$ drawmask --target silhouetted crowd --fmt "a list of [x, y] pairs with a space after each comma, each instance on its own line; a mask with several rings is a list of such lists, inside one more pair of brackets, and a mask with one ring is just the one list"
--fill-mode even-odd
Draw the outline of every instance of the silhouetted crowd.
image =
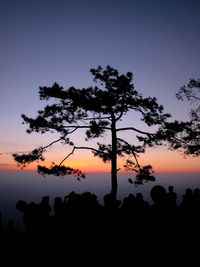
[[127, 244], [127, 242], [135, 242], [132, 246], [139, 247], [144, 250], [152, 246], [153, 242], [159, 246], [160, 242], [165, 240], [173, 245], [174, 240], [181, 240], [185, 241], [188, 236], [198, 236], [200, 225], [200, 188], [194, 190], [187, 188], [179, 206], [177, 203], [177, 194], [173, 191], [173, 186], [169, 186], [167, 191], [161, 185], [156, 185], [151, 189], [150, 194], [153, 201], [152, 205], [145, 201], [141, 193], [133, 194], [129, 194], [123, 201], [115, 200], [108, 194], [104, 196], [104, 205], [99, 204], [96, 195], [89, 192], [79, 194], [72, 192], [64, 198], [58, 197], [54, 199], [53, 208], [49, 202], [49, 196], [44, 196], [39, 204], [33, 202], [29, 203], [19, 199], [15, 207], [22, 213], [25, 226], [24, 232], [20, 232], [16, 229], [13, 221], [8, 222], [4, 227], [0, 216], [0, 235], [2, 244], [17, 246], [23, 245], [27, 246], [35, 244], [42, 244], [45, 246], [52, 244], [62, 247], [63, 243], [65, 248], [83, 249], [88, 243], [92, 246], [98, 243], [104, 244], [108, 249], [115, 244], [116, 248], [120, 239], [120, 244]]

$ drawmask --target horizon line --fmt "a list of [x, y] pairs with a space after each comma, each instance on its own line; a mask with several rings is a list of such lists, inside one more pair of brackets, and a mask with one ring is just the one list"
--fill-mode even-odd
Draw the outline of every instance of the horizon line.
[[[159, 171], [155, 172], [155, 170], [153, 174], [152, 172], [152, 175], [161, 174], [200, 174], [200, 171]], [[37, 170], [35, 169], [29, 169], [11, 168], [0, 168], [0, 171], [6, 171], [27, 172], [37, 172]], [[111, 175], [111, 173], [107, 171], [86, 171], [88, 172], [83, 172], [85, 175], [90, 174], [107, 174]], [[136, 173], [131, 173], [123, 171], [121, 171], [117, 173], [119, 174], [136, 175]]]

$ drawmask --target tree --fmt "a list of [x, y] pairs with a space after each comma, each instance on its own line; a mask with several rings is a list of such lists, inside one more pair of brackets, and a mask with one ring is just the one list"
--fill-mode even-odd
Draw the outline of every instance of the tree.
[[[77, 174], [79, 179], [85, 175], [80, 171], [63, 165], [64, 161], [77, 150], [82, 149], [91, 150], [95, 156], [100, 157], [104, 162], [111, 161], [111, 196], [116, 200], [117, 188], [117, 173], [119, 169], [117, 167], [117, 157], [129, 156], [125, 165], [126, 169], [135, 171], [137, 174], [135, 183], [139, 185], [142, 181], [155, 180], [152, 175], [152, 170], [151, 166], [141, 166], [138, 161], [138, 153], [145, 153], [145, 142], [141, 145], [135, 145], [131, 144], [126, 140], [119, 138], [118, 133], [125, 131], [134, 131], [137, 135], [138, 141], [144, 141], [143, 136], [154, 138], [154, 144], [160, 144], [160, 142], [156, 137], [156, 133], [149, 133], [131, 126], [119, 128], [117, 125], [126, 113], [132, 110], [139, 113], [143, 122], [148, 126], [159, 125], [163, 124], [170, 115], [163, 113], [163, 106], [158, 104], [155, 97], [151, 97], [145, 98], [135, 90], [132, 82], [133, 74], [130, 72], [120, 75], [117, 70], [108, 66], [104, 69], [100, 66], [95, 69], [91, 69], [90, 71], [94, 77], [95, 86], [87, 88], [79, 89], [71, 87], [66, 90], [55, 82], [52, 87], [40, 87], [39, 90], [40, 99], [48, 101], [53, 99], [54, 103], [50, 105], [46, 105], [43, 110], [39, 110], [36, 119], [30, 118], [23, 114], [22, 117], [25, 123], [29, 125], [27, 133], [36, 132], [45, 133], [50, 131], [54, 131], [60, 134], [60, 138], [46, 146], [37, 148], [28, 154], [13, 154], [14, 159], [21, 165], [24, 166], [36, 160], [44, 160], [43, 155], [47, 148], [57, 142], [62, 142], [72, 147], [71, 152], [64, 158], [60, 164], [55, 164], [48, 168], [44, 166], [38, 166], [38, 172], [45, 174], [54, 174], [58, 175], [73, 174]], [[69, 136], [80, 129], [85, 129], [86, 142], [91, 139], [100, 137], [108, 130], [111, 134], [111, 143], [107, 145], [97, 142], [97, 148], [86, 146], [79, 147], [71, 141]]]
[[195, 122], [199, 123], [200, 121], [200, 79], [194, 80], [196, 79], [190, 79], [189, 83], [187, 85], [183, 85], [179, 90], [176, 95], [177, 99], [182, 100], [186, 99], [190, 101], [191, 103], [196, 104], [196, 107], [192, 108], [189, 113], [191, 121], [197, 123]]
[[171, 123], [165, 122], [160, 128], [158, 132], [170, 143], [170, 148], [173, 150], [180, 150], [184, 156], [189, 156], [198, 157], [200, 154], [200, 96], [200, 80], [190, 79], [189, 83], [181, 87], [176, 94], [177, 99], [182, 101], [186, 99], [194, 106], [189, 113], [190, 120], [183, 122], [176, 121]]
[[191, 109], [189, 114], [190, 116], [190, 120], [188, 124], [189, 126], [185, 132], [182, 137], [183, 145], [184, 150], [186, 155], [192, 155], [196, 157], [200, 155], [200, 79], [190, 79], [189, 83], [187, 85], [183, 85], [179, 90], [176, 96], [179, 100], [183, 100], [185, 99], [189, 100], [193, 105], [194, 103], [194, 108]]

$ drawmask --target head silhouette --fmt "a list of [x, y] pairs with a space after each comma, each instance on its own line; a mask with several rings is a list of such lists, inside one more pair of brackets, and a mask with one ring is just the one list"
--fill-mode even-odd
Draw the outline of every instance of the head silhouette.
[[154, 204], [159, 206], [164, 204], [166, 200], [166, 193], [167, 195], [165, 188], [159, 185], [155, 185], [157, 186], [154, 186], [151, 190], [150, 194], [152, 199], [154, 203]]
[[174, 188], [171, 184], [168, 188], [169, 192], [173, 192]]

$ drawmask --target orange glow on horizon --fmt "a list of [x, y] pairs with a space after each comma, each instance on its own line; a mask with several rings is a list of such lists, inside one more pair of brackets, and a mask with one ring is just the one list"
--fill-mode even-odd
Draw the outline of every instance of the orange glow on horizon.
[[[166, 150], [162, 148], [154, 149], [149, 149], [145, 154], [140, 156], [139, 161], [141, 165], [151, 165], [156, 174], [161, 173], [200, 173], [200, 169], [199, 158], [195, 158], [191, 157], [185, 158], [177, 152]], [[84, 173], [110, 173], [110, 163], [105, 164], [102, 160], [97, 157], [93, 157], [92, 153], [87, 153], [83, 151], [75, 156], [70, 157], [63, 165], [71, 167], [75, 169], [80, 169]], [[58, 153], [50, 153], [46, 161], [38, 163], [36, 162], [29, 165], [22, 170], [29, 171], [37, 171], [37, 164], [43, 165], [49, 167], [53, 161], [58, 165], [62, 159], [61, 155]], [[0, 170], [21, 170], [10, 156], [4, 159], [4, 164], [0, 165]], [[123, 166], [125, 164], [125, 160], [118, 159], [118, 168], [122, 168], [118, 173], [125, 173]]]
[[[183, 170], [185, 171], [177, 170], [170, 170], [164, 169], [162, 170], [155, 170], [154, 174], [176, 174], [181, 173], [185, 174], [194, 173], [200, 173], [200, 170]], [[88, 169], [84, 168], [84, 169], [76, 167], [76, 169], [80, 169], [83, 173], [88, 174], [109, 174], [112, 172], [108, 169], [102, 170], [102, 168], [95, 167], [94, 169]], [[17, 167], [0, 167], [0, 170], [9, 171], [18, 171], [35, 172], [37, 171], [37, 167], [32, 167], [28, 166], [24, 168], [23, 169], [16, 166]], [[119, 174], [128, 173], [124, 170], [121, 170], [117, 173]], [[50, 166], [45, 166], [48, 167]], [[73, 166], [68, 166], [71, 167]]]

